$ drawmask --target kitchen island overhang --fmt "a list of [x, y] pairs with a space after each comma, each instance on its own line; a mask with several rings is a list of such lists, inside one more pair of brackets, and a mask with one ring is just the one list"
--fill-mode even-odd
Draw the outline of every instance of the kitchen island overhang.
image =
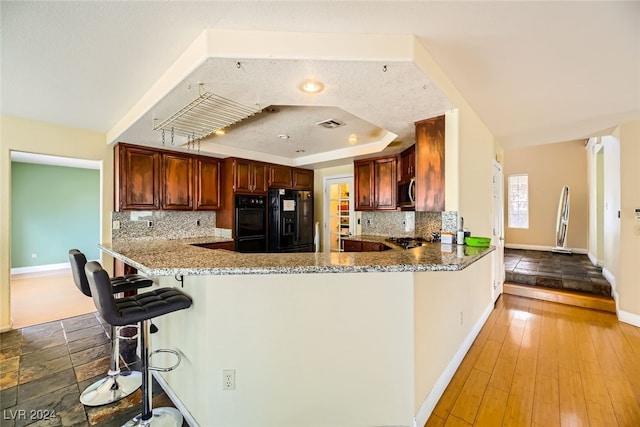
[[[183, 354], [183, 363], [177, 370], [157, 376], [191, 423], [203, 426], [278, 426], [423, 425], [491, 310], [492, 248], [466, 259], [448, 264], [418, 264], [428, 258], [443, 260], [442, 255], [427, 252], [440, 246], [374, 253], [334, 254], [242, 254], [184, 246], [188, 242], [174, 242], [175, 252], [163, 245], [169, 242], [130, 242], [125, 245], [100, 245], [105, 252], [155, 278], [160, 286], [181, 286], [174, 276], [183, 275], [183, 290], [194, 299], [193, 308], [158, 319], [160, 333], [153, 335], [152, 348], [176, 348]], [[236, 387], [234, 391], [222, 390], [222, 372], [229, 369], [236, 371]], [[236, 274], [231, 268], [232, 262], [238, 262]]]

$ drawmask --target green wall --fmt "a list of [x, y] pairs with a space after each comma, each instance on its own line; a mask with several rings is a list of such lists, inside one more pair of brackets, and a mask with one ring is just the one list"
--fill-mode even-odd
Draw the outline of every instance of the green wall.
[[[63, 263], [68, 262], [68, 249], [76, 248], [84, 252], [88, 259], [99, 259], [99, 252], [97, 245], [100, 239], [100, 174], [98, 170], [16, 162], [11, 162], [11, 268]], [[37, 254], [37, 258], [32, 258], [33, 253]]]

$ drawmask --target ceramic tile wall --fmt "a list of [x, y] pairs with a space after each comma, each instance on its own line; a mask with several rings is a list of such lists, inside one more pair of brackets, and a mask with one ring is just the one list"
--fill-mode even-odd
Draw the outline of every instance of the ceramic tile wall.
[[429, 238], [433, 232], [448, 231], [455, 232], [457, 225], [457, 212], [453, 211], [441, 212], [417, 212], [405, 211], [403, 212], [362, 212], [361, 219], [361, 225], [362, 229], [361, 234], [366, 235], [376, 235], [406, 237], [420, 237]]
[[[112, 229], [112, 241], [123, 240], [175, 239], [214, 236], [225, 237], [231, 237], [231, 230], [216, 228], [216, 213], [212, 211], [186, 212], [148, 211], [135, 211], [131, 212], [112, 212], [112, 221], [119, 221], [119, 229]], [[152, 227], [147, 226], [149, 222], [153, 223]]]

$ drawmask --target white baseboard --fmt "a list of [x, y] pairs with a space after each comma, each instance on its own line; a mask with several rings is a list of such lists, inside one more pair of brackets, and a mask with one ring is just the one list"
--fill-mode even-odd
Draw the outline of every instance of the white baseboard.
[[[553, 246], [532, 245], [522, 244], [516, 244], [508, 243], [510, 244], [505, 244], [505, 248], [516, 249], [542, 251], [552, 252], [555, 247]], [[583, 248], [568, 248], [571, 252], [578, 254], [583, 254], [588, 255], [588, 250]]]
[[152, 374], [167, 395], [176, 407], [181, 413], [183, 415], [184, 419], [190, 427], [199, 427], [199, 425], [190, 413], [182, 402], [176, 395], [164, 379], [160, 373], [156, 371], [152, 371]]
[[454, 356], [436, 382], [430, 392], [422, 403], [415, 416], [413, 422], [413, 427], [420, 427], [424, 426], [435, 407], [460, 365], [494, 308], [493, 300], [486, 308], [458, 349]]
[[59, 270], [70, 269], [70, 263], [68, 262], [66, 263], [50, 264], [44, 265], [24, 267], [17, 267], [11, 269], [11, 275], [29, 274], [34, 273], [50, 272]]
[[[630, 324], [637, 327], [640, 327], [640, 315], [632, 313], [631, 313], [621, 310], [618, 309], [617, 316], [619, 321], [624, 322]], [[616, 306], [617, 304], [617, 299], [616, 301]]]
[[616, 284], [615, 277], [605, 268], [603, 268], [602, 272], [605, 279], [611, 284], [612, 288], [612, 296], [616, 304], [616, 308], [617, 316], [618, 320], [632, 325], [640, 328], [640, 315], [622, 310], [620, 310], [619, 305], [619, 295], [616, 288]]
[[590, 252], [587, 255], [594, 266], [601, 267], [601, 269], [604, 265], [604, 260], [600, 260]]
[[11, 320], [10, 326], [0, 327], [0, 333], [11, 331], [13, 329], [12, 324], [13, 326], [13, 320]]

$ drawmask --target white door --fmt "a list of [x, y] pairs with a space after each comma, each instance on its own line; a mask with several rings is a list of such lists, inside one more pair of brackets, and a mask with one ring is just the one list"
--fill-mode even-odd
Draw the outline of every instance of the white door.
[[324, 184], [324, 230], [323, 251], [328, 252], [341, 252], [343, 249], [343, 239], [354, 233], [355, 224], [354, 219], [353, 196], [353, 176], [325, 177]]
[[505, 277], [504, 256], [504, 228], [503, 175], [502, 166], [494, 160], [493, 165], [493, 222], [492, 243], [496, 248], [494, 256], [493, 295], [494, 302], [500, 296], [503, 291], [503, 285]]

